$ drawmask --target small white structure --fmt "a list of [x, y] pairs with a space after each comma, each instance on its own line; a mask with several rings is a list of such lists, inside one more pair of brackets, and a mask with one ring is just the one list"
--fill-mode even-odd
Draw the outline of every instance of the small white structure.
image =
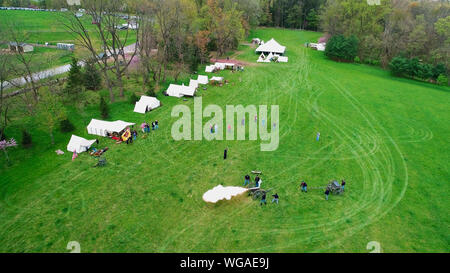
[[218, 82], [222, 82], [223, 81], [223, 77], [215, 77], [215, 76], [211, 78], [210, 81], [210, 82], [214, 81]]
[[277, 61], [280, 62], [282, 62], [287, 63], [288, 61], [288, 57], [284, 56], [278, 56], [278, 57]]
[[125, 129], [130, 126], [135, 125], [135, 123], [131, 123], [123, 121], [120, 120], [111, 122], [112, 121], [105, 121], [94, 119], [93, 118], [87, 127], [87, 130], [89, 134], [102, 136], [107, 136], [107, 133], [119, 133]]
[[215, 65], [208, 65], [210, 66], [206, 66], [205, 71], [205, 72], [209, 73], [214, 72], [215, 68], [216, 69]]
[[195, 92], [196, 92], [196, 88], [192, 86], [185, 86], [183, 83], [182, 85], [170, 84], [166, 92], [167, 95], [169, 96], [176, 97], [180, 98], [184, 96], [194, 96]]
[[60, 49], [65, 50], [69, 50], [73, 51], [75, 49], [75, 45], [74, 44], [62, 43], [57, 43], [57, 48]]
[[196, 89], [198, 88], [199, 84], [198, 80], [196, 80], [190, 79], [189, 85], [190, 87], [194, 87]]
[[74, 135], [72, 135], [70, 140], [67, 146], [67, 150], [70, 152], [71, 152], [81, 153], [86, 151], [97, 141], [95, 140], [88, 140], [78, 136]]
[[148, 111], [158, 108], [161, 105], [159, 100], [154, 97], [145, 96], [141, 96], [140, 100], [135, 104], [134, 112], [145, 114], [147, 110]]
[[198, 79], [197, 80], [199, 84], [208, 84], [208, 76], [202, 75], [198, 75]]
[[262, 53], [269, 54], [269, 53], [282, 55], [285, 53], [286, 47], [281, 45], [275, 40], [273, 38], [267, 42], [266, 43], [261, 45], [255, 50], [257, 54], [258, 53]]
[[309, 47], [315, 49], [319, 51], [325, 51], [326, 45], [326, 43], [309, 43]]

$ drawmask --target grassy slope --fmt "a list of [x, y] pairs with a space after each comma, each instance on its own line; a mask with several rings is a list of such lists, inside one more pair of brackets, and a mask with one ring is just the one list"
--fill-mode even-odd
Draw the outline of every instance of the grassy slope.
[[[289, 63], [247, 66], [244, 73], [221, 72], [231, 83], [224, 87], [210, 87], [201, 93], [204, 104], [280, 105], [280, 148], [274, 152], [259, 152], [259, 141], [200, 142], [188, 141], [174, 142], [170, 135], [171, 124], [177, 119], [169, 117], [173, 105], [180, 104], [193, 105], [192, 100], [185, 101], [161, 96], [163, 107], [145, 116], [131, 112], [134, 106], [126, 102], [118, 102], [111, 106], [112, 120], [119, 119], [137, 122], [158, 119], [162, 129], [128, 147], [101, 139], [101, 145], [112, 148], [107, 153], [108, 167], [100, 169], [91, 168], [95, 161], [84, 154], [71, 163], [71, 155], [55, 156], [54, 149], [64, 149], [71, 134], [57, 134], [58, 145], [51, 147], [44, 133], [32, 128], [36, 147], [28, 151], [18, 149], [10, 151], [14, 166], [0, 169], [0, 251], [49, 251], [64, 252], [67, 241], [79, 241], [83, 252], [122, 251], [178, 252], [182, 251], [205, 252], [211, 251], [240, 252], [254, 251], [297, 252], [314, 251], [365, 252], [368, 241], [379, 241], [385, 252], [449, 251], [448, 217], [448, 135], [448, 89], [408, 80], [393, 78], [385, 71], [362, 65], [336, 63], [325, 59], [321, 53], [302, 48], [302, 43], [318, 38], [318, 33], [271, 29], [259, 29], [251, 35], [266, 40], [273, 37], [288, 48]], [[218, 184], [240, 185], [244, 174], [254, 169], [264, 170], [263, 187], [275, 189], [281, 197], [280, 204], [260, 208], [258, 203], [245, 196], [213, 205], [204, 203], [201, 198], [204, 192]], [[344, 196], [331, 196], [329, 202], [324, 201], [322, 191], [310, 189], [309, 193], [301, 194], [298, 189], [299, 181], [304, 178], [311, 188], [323, 186], [329, 180], [344, 178], [349, 182]], [[96, 106], [82, 110], [73, 109], [71, 119], [75, 121], [78, 135], [87, 136], [85, 128], [91, 118], [100, 118]], [[254, 63], [257, 57], [249, 47], [241, 46], [241, 59]], [[230, 150], [228, 161], [221, 160], [223, 149], [228, 146]], [[10, 134], [20, 136], [20, 128], [11, 128]], [[128, 90], [140, 91], [138, 87], [130, 81]], [[321, 142], [314, 141], [317, 130], [321, 132]]]

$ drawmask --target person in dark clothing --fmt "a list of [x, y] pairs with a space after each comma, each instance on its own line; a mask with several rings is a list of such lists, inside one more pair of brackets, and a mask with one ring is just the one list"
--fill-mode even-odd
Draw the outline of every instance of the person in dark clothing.
[[260, 177], [257, 175], [255, 178], [255, 187], [258, 187], [259, 185]]
[[98, 145], [99, 144], [99, 140], [97, 138], [96, 140], [96, 144]]
[[152, 130], [155, 130], [155, 122], [152, 122]]
[[159, 129], [159, 124], [158, 120], [155, 120], [155, 129]]
[[271, 196], [273, 196], [272, 203], [276, 202], [277, 205], [279, 201], [279, 197], [277, 193], [273, 195]]
[[244, 187], [245, 186], [250, 184], [250, 177], [247, 173], [247, 175], [245, 175]]
[[227, 147], [224, 151], [224, 160], [227, 159], [228, 148]]
[[342, 180], [341, 185], [343, 191], [345, 191], [345, 187], [346, 183], [345, 180]]
[[328, 200], [328, 198], [330, 191], [327, 189], [326, 188], [325, 195], [325, 199]]
[[265, 192], [262, 196], [260, 203], [261, 207], [264, 202], [265, 206], [267, 204], [266, 201], [266, 194]]
[[307, 183], [304, 181], [302, 181], [301, 186], [301, 191], [306, 193], [307, 191]]

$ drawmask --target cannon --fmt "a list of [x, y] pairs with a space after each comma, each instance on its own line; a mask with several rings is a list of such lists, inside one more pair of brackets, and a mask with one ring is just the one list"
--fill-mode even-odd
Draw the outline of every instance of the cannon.
[[342, 194], [343, 192], [343, 190], [341, 186], [338, 181], [334, 180], [330, 182], [329, 183], [326, 187], [327, 191], [328, 189], [330, 193], [335, 194]]

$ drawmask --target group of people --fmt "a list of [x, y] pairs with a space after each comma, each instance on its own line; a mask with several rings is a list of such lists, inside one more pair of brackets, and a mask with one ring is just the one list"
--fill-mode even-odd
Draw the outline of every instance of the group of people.
[[[158, 120], [154, 120], [156, 121], [151, 122], [151, 126], [152, 130], [160, 129], [159, 128], [159, 124]], [[146, 121], [146, 123], [144, 123], [144, 127], [142, 129], [143, 132], [146, 133], [150, 133], [150, 123], [149, 125]]]
[[[257, 188], [261, 188], [260, 187], [262, 183], [262, 181], [260, 177], [258, 176], [260, 175], [256, 175], [255, 180], [254, 178], [255, 183], [255, 187]], [[250, 179], [251, 179], [249, 174], [247, 174], [246, 176], [245, 174], [244, 181], [244, 186], [249, 185], [250, 187]]]

